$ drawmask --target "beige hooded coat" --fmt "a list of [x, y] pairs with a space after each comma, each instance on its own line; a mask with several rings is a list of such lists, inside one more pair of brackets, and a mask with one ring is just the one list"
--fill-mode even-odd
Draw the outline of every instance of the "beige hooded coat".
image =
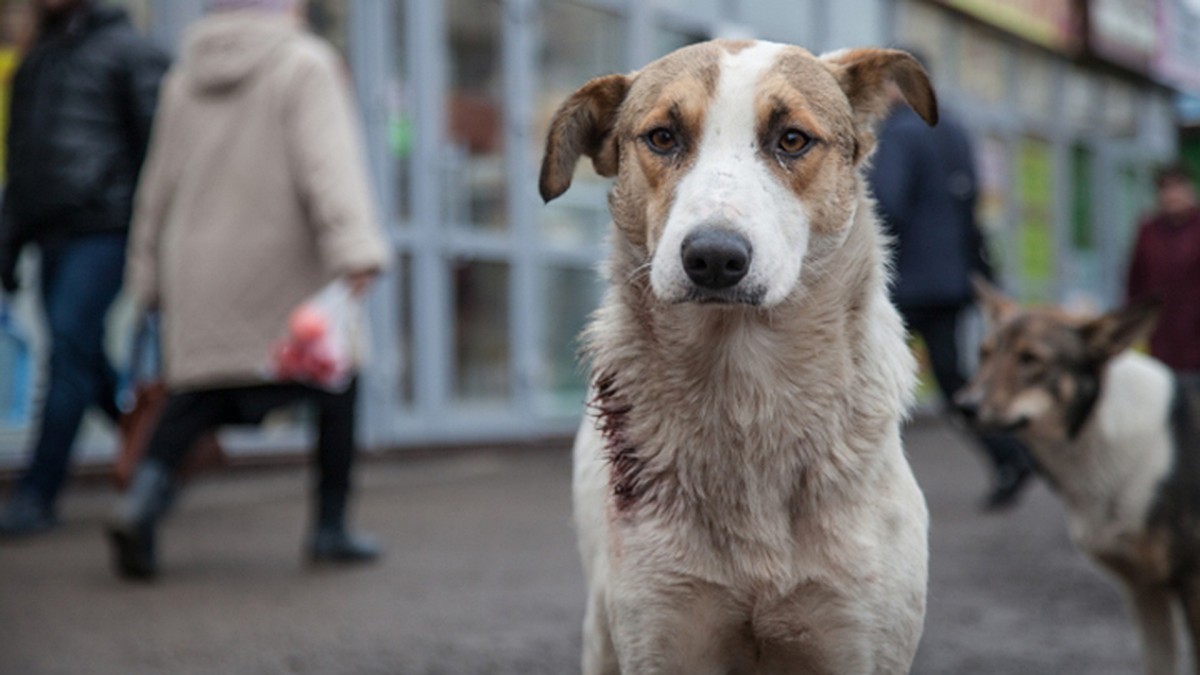
[[143, 306], [160, 305], [163, 318], [164, 376], [172, 390], [262, 383], [271, 344], [283, 335], [290, 310], [338, 275], [383, 267], [388, 252], [372, 206], [356, 120], [339, 58], [327, 45], [285, 16], [239, 12], [204, 19], [189, 32], [181, 60], [165, 80], [148, 156], [139, 185], [127, 267], [127, 287]]

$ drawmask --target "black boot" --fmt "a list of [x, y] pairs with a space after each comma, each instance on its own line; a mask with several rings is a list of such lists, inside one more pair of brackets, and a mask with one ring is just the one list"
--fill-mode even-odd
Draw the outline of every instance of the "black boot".
[[349, 532], [345, 526], [346, 494], [339, 495], [321, 495], [319, 502], [317, 516], [317, 526], [309, 541], [307, 554], [310, 561], [316, 563], [328, 562], [333, 563], [361, 563], [374, 561], [383, 553], [375, 538]]
[[168, 510], [174, 495], [173, 480], [168, 470], [161, 464], [153, 460], [146, 460], [139, 465], [115, 520], [107, 530], [113, 553], [115, 572], [123, 578], [138, 580], [148, 580], [157, 576], [157, 566], [155, 532], [158, 519]]
[[984, 511], [994, 512], [1007, 509], [1015, 505], [1020, 494], [1033, 472], [1029, 466], [1024, 464], [1010, 464], [997, 467], [991, 492], [986, 497], [983, 506]]
[[1013, 436], [1005, 434], [986, 434], [980, 437], [995, 466], [992, 489], [983, 502], [983, 511], [1000, 511], [1014, 506], [1024, 488], [1028, 483], [1034, 472], [1033, 462], [1027, 448]]

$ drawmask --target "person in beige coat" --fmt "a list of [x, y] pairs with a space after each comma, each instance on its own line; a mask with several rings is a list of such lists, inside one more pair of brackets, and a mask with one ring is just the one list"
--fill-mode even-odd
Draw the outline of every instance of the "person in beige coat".
[[220, 425], [256, 423], [271, 409], [305, 399], [318, 407], [318, 478], [315, 526], [307, 551], [313, 560], [350, 562], [373, 559], [379, 551], [373, 542], [346, 530], [345, 516], [354, 448], [354, 389], [336, 394], [299, 384], [270, 382], [263, 370], [273, 343], [285, 333], [290, 311], [330, 282], [342, 276], [361, 294], [385, 263], [388, 251], [373, 210], [355, 115], [339, 58], [327, 44], [304, 30], [297, 0], [212, 0], [213, 14], [190, 29], [180, 62], [167, 76], [137, 197], [127, 264], [127, 288], [141, 306], [162, 311], [163, 374], [170, 396], [109, 535], [119, 576], [146, 579], [158, 573], [154, 536], [157, 522], [172, 501], [174, 472], [198, 437]]

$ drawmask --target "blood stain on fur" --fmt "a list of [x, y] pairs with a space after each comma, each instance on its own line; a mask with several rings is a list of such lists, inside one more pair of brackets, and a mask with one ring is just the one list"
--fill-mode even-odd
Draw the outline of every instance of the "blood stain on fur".
[[626, 429], [632, 405], [620, 399], [614, 374], [604, 373], [596, 378], [595, 395], [589, 405], [598, 420], [598, 429], [605, 440], [607, 457], [610, 467], [610, 487], [618, 510], [627, 510], [639, 501], [644, 494], [646, 487], [640, 479], [643, 464], [636, 448], [628, 438]]

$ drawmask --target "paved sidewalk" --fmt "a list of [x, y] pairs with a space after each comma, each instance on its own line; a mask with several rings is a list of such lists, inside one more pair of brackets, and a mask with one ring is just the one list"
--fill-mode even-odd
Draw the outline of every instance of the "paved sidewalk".
[[[163, 533], [164, 578], [152, 586], [128, 586], [110, 575], [100, 529], [114, 499], [108, 490], [94, 486], [74, 490], [65, 503], [66, 526], [43, 540], [0, 547], [0, 675], [86, 674], [90, 675], [278, 673], [424, 675], [554, 675], [576, 673], [583, 590], [569, 519], [569, 452], [488, 453], [364, 464], [358, 521], [389, 544], [389, 556], [377, 566], [352, 570], [309, 570], [299, 562], [306, 517], [307, 474], [298, 468], [211, 476], [192, 487]], [[1001, 516], [983, 516], [974, 509], [984, 484], [978, 459], [953, 432], [939, 424], [921, 423], [908, 433], [908, 447], [933, 511], [932, 580], [927, 628], [915, 674], [1122, 675], [1139, 671], [1136, 643], [1116, 591], [1069, 546], [1059, 505], [1040, 484], [1017, 510]]]

